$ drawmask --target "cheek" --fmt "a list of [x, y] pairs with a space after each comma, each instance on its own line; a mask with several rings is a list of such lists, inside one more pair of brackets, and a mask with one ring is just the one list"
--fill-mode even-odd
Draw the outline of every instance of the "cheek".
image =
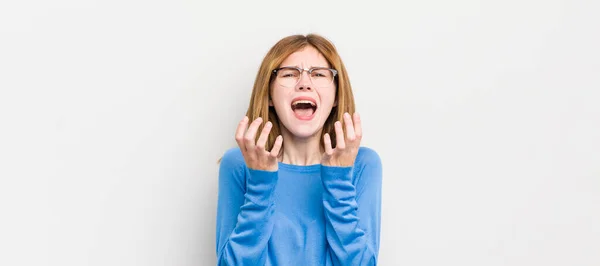
[[276, 98], [280, 98], [280, 92], [276, 86], [271, 85], [269, 89], [269, 91], [270, 99], [274, 101]]
[[275, 108], [278, 109], [282, 108], [282, 105], [284, 105], [283, 100], [285, 96], [283, 90], [282, 92], [282, 88], [278, 88], [278, 86], [272, 86], [271, 91], [271, 100]]
[[334, 103], [336, 94], [336, 90], [335, 87], [333, 88], [327, 88], [319, 91], [320, 96], [322, 103], [323, 104], [327, 106], [332, 106]]

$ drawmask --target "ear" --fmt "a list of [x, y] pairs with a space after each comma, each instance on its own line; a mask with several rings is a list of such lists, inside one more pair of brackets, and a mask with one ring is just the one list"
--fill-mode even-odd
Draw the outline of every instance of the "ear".
[[268, 100], [268, 105], [271, 106], [273, 106], [273, 103], [271, 99]]

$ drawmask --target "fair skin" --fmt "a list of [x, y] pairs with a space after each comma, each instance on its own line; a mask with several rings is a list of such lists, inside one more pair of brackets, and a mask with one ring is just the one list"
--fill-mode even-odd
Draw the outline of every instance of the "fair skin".
[[[335, 122], [336, 139], [332, 140], [327, 133], [324, 137], [324, 151], [320, 146], [320, 136], [325, 122], [336, 102], [335, 98], [336, 88], [334, 83], [328, 86], [315, 87], [307, 72], [303, 72], [301, 78], [294, 88], [284, 87], [276, 81], [271, 85], [271, 98], [269, 105], [274, 106], [280, 122], [281, 134], [276, 140], [271, 151], [265, 149], [267, 139], [272, 126], [271, 122], [267, 122], [261, 132], [256, 132], [264, 119], [258, 118], [249, 125], [248, 117], [244, 117], [238, 126], [235, 137], [244, 157], [247, 166], [252, 169], [271, 171], [276, 171], [278, 167], [278, 162], [296, 165], [307, 165], [320, 164], [328, 166], [352, 166], [359, 148], [362, 135], [362, 129], [359, 115], [355, 113], [352, 117], [349, 113], [344, 113], [345, 130], [343, 129], [340, 120]], [[292, 66], [307, 69], [314, 67], [329, 67], [326, 59], [313, 46], [308, 46], [288, 56], [280, 66]], [[309, 119], [299, 117], [294, 111], [291, 106], [298, 97], [312, 101], [316, 104], [316, 108]], [[283, 156], [278, 157], [284, 139], [286, 144], [282, 152]], [[336, 148], [332, 149], [332, 141], [336, 141]], [[261, 134], [256, 142], [255, 135]]]

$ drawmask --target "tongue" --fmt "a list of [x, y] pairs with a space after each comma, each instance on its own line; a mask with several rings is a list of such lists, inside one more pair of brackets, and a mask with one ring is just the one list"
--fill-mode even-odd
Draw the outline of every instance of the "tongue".
[[294, 111], [294, 112], [297, 116], [304, 117], [310, 117], [313, 113], [313, 109], [311, 108], [296, 108]]

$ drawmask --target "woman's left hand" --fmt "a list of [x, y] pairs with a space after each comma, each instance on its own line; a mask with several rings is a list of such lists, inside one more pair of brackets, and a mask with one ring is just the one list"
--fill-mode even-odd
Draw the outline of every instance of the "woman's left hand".
[[330, 135], [326, 133], [324, 136], [324, 140], [325, 152], [322, 158], [321, 164], [327, 166], [336, 166], [345, 167], [353, 165], [357, 155], [360, 145], [362, 134], [361, 122], [358, 113], [354, 113], [353, 118], [351, 117], [349, 113], [344, 113], [343, 117], [346, 129], [345, 135], [340, 121], [336, 121], [334, 126], [336, 134], [336, 149], [332, 148]]

